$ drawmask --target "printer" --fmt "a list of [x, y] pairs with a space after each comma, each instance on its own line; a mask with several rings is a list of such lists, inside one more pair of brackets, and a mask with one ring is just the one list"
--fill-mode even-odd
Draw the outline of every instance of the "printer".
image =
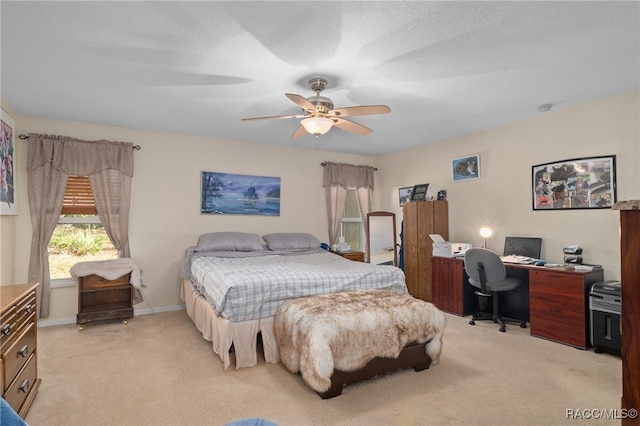
[[457, 243], [449, 242], [445, 241], [441, 235], [437, 234], [431, 234], [429, 235], [433, 242], [433, 246], [432, 253], [433, 256], [453, 258], [451, 257], [459, 257], [463, 256], [466, 250], [472, 248], [472, 245], [468, 243]]

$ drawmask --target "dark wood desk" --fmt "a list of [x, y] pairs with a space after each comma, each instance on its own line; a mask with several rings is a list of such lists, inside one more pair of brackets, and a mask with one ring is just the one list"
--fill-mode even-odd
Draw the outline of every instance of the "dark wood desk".
[[[576, 271], [572, 266], [546, 267], [516, 264], [506, 264], [508, 276], [523, 277], [524, 285], [512, 291], [500, 293], [499, 300], [503, 315], [530, 322], [531, 335], [548, 339], [583, 349], [590, 347], [589, 334], [589, 292], [591, 285], [604, 280], [603, 269], [591, 271]], [[463, 316], [470, 315], [477, 310], [476, 288], [468, 283], [468, 277], [465, 272], [463, 259], [454, 258], [432, 257], [433, 303], [444, 311]]]

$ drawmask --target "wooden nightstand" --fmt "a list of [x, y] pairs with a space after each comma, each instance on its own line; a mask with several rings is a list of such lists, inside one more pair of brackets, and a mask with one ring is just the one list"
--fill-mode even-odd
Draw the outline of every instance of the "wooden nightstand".
[[364, 262], [364, 252], [354, 251], [348, 251], [350, 252], [345, 252], [339, 253], [341, 252], [334, 252], [337, 254], [345, 258], [353, 261]]
[[114, 280], [108, 280], [97, 275], [90, 275], [82, 277], [78, 277], [78, 310], [76, 323], [79, 330], [84, 330], [84, 325], [97, 320], [118, 319], [127, 324], [129, 319], [133, 318], [134, 312], [132, 304], [134, 288], [130, 283], [131, 272]]

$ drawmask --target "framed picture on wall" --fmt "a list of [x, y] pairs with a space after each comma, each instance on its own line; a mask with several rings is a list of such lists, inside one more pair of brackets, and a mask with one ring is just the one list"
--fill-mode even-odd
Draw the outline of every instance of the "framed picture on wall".
[[532, 210], [598, 209], [612, 208], [616, 201], [616, 172], [615, 155], [599, 157], [589, 157], [566, 160], [532, 166]]
[[399, 203], [400, 207], [404, 206], [405, 203], [411, 200], [411, 195], [413, 188], [414, 187], [401, 187], [403, 188], [399, 188]]
[[460, 181], [478, 179], [480, 176], [480, 161], [479, 154], [475, 154], [464, 157], [457, 158], [452, 160], [452, 175], [454, 181]]
[[414, 185], [411, 192], [410, 201], [427, 201], [428, 199], [427, 191], [429, 186], [429, 183], [424, 183], [426, 184], [422, 184]]
[[4, 109], [0, 109], [0, 171], [0, 214], [5, 215], [17, 215], [17, 197], [15, 183], [15, 126], [14, 121]]
[[203, 171], [201, 175], [201, 205], [200, 210], [201, 214], [224, 215], [247, 215], [280, 216], [280, 201], [281, 179], [277, 177], [255, 176]]

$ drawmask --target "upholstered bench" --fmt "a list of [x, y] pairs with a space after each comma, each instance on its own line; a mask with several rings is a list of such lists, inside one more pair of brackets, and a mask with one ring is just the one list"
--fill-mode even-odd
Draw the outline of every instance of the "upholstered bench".
[[293, 373], [301, 373], [303, 380], [324, 399], [340, 395], [343, 385], [385, 374], [395, 370], [413, 367], [416, 371], [420, 371], [438, 363], [442, 347], [442, 338], [446, 323], [445, 315], [432, 304], [399, 292], [388, 290], [364, 290], [327, 294], [290, 300], [284, 303], [276, 313], [274, 321], [275, 336], [278, 343], [283, 364]]

